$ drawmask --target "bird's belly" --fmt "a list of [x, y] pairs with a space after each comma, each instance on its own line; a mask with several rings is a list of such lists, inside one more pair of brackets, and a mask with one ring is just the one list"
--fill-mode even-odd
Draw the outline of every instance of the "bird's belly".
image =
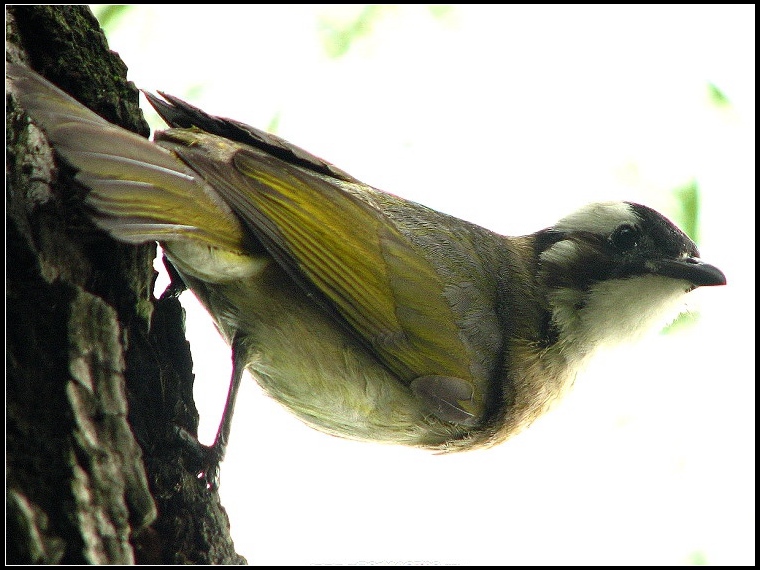
[[346, 438], [436, 448], [463, 435], [461, 426], [444, 423], [426, 413], [406, 383], [396, 377], [360, 342], [356, 339], [287, 276], [271, 258], [261, 256], [246, 263], [258, 269], [244, 278], [218, 283], [201, 281], [180, 270], [191, 288], [213, 316], [223, 335], [230, 341], [236, 335], [244, 337], [241, 345], [246, 354], [247, 367], [264, 390], [306, 423], [321, 431]]

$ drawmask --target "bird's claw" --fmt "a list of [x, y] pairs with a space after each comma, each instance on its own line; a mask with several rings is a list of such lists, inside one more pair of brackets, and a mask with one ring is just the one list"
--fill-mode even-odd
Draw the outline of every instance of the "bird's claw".
[[203, 482], [206, 489], [210, 491], [217, 491], [220, 485], [220, 463], [223, 458], [223, 454], [219, 452], [218, 446], [207, 446], [200, 443], [197, 438], [185, 429], [175, 425], [175, 431], [182, 444], [188, 452], [186, 456], [188, 458], [190, 469], [195, 475], [198, 480]]

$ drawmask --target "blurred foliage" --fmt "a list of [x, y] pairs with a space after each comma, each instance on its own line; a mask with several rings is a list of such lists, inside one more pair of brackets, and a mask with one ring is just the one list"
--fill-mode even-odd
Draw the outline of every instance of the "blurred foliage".
[[712, 83], [708, 83], [707, 87], [708, 89], [708, 96], [710, 100], [715, 106], [723, 108], [731, 106], [731, 102], [725, 94], [716, 85]]
[[112, 29], [118, 26], [123, 16], [133, 8], [129, 5], [91, 5], [90, 7], [106, 34]]
[[675, 200], [676, 208], [673, 214], [673, 220], [695, 243], [699, 243], [699, 213], [700, 207], [699, 186], [695, 179], [682, 186], [672, 191]]
[[[397, 10], [397, 6], [389, 5], [340, 5], [339, 8], [318, 16], [318, 30], [325, 52], [329, 58], [336, 59], [343, 56], [351, 50], [358, 40], [369, 37], [380, 20]], [[455, 12], [455, 8], [451, 5], [428, 5], [426, 10], [433, 19], [446, 23], [450, 22]]]
[[431, 5], [427, 8], [432, 16], [437, 19], [443, 19], [448, 17], [454, 12], [454, 7], [450, 5]]
[[279, 110], [272, 118], [268, 124], [265, 130], [270, 133], [276, 134], [279, 127], [280, 122], [281, 118], [281, 113]]
[[692, 310], [688, 312], [683, 312], [678, 315], [672, 323], [664, 327], [661, 333], [666, 335], [671, 334], [676, 334], [681, 331], [687, 330], [698, 323], [700, 316], [699, 312]]
[[692, 565], [707, 565], [707, 561], [705, 553], [701, 551], [694, 551], [689, 557], [688, 563]]
[[346, 10], [320, 16], [318, 20], [318, 28], [326, 54], [333, 59], [339, 58], [347, 53], [358, 39], [368, 36], [379, 19], [393, 7], [374, 5], [364, 5], [357, 14], [345, 16]]

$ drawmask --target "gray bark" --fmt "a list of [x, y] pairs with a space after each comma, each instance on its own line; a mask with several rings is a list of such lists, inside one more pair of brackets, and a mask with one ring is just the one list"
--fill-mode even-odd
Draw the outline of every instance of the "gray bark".
[[[72, 184], [70, 174], [57, 163], [44, 138], [6, 90], [6, 494], [7, 562], [81, 564], [104, 563], [246, 563], [234, 550], [227, 517], [218, 497], [195, 479], [177, 437], [177, 426], [196, 433], [198, 417], [192, 399], [192, 363], [183, 328], [183, 313], [177, 299], [156, 300], [152, 295], [154, 246], [131, 246], [115, 242], [91, 225], [80, 203], [84, 190]], [[6, 61], [27, 64], [110, 121], [146, 136], [149, 132], [138, 107], [136, 86], [126, 81], [126, 66], [107, 46], [106, 39], [89, 9], [82, 6], [6, 6]]]

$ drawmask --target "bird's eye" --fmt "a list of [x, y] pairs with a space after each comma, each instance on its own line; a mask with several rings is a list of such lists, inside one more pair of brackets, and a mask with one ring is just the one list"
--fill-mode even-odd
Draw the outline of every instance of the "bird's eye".
[[612, 243], [619, 251], [627, 251], [637, 246], [639, 241], [639, 231], [633, 226], [626, 224], [617, 228], [610, 237]]

